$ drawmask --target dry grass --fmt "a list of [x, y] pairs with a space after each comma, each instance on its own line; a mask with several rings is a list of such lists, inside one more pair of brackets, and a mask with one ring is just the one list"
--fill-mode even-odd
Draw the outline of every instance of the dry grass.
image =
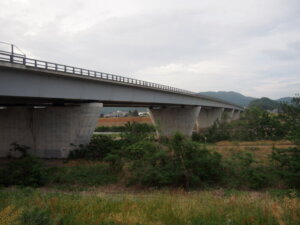
[[21, 223], [18, 223], [18, 219], [20, 216], [22, 212], [20, 209], [15, 209], [15, 207], [8, 205], [0, 211], [0, 224], [3, 225], [17, 225]]
[[[60, 218], [61, 224], [84, 225], [89, 224], [102, 225], [104, 224], [117, 225], [199, 225], [203, 224], [210, 225], [229, 224], [278, 225], [297, 225], [300, 221], [300, 200], [295, 197], [273, 198], [264, 193], [250, 192], [228, 195], [223, 190], [213, 191], [207, 191], [191, 193], [187, 193], [180, 191], [169, 193], [156, 192], [150, 193], [109, 195], [101, 193], [70, 194], [52, 193], [45, 194], [36, 191], [31, 194], [24, 194], [6, 191], [5, 202], [10, 205], [14, 204], [19, 210], [23, 210], [30, 205], [34, 205], [48, 210], [54, 219]], [[13, 197], [17, 194], [18, 198]]]
[[102, 118], [98, 119], [97, 127], [98, 126], [109, 126], [107, 127], [114, 126], [122, 126], [128, 122], [146, 123], [151, 124], [152, 124], [150, 117], [113, 117], [109, 118]]
[[239, 152], [251, 152], [253, 155], [254, 159], [264, 161], [268, 160], [270, 158], [268, 158], [272, 151], [273, 146], [274, 147], [283, 148], [295, 147], [294, 146], [290, 141], [286, 140], [275, 141], [265, 140], [260, 140], [262, 141], [244, 142], [237, 142], [223, 141], [219, 142], [214, 145], [208, 145], [208, 149], [215, 150], [226, 158], [230, 157], [233, 154]]

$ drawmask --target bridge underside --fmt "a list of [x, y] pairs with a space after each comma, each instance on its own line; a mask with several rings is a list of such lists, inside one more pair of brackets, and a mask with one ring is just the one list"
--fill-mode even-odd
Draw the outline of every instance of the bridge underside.
[[61, 106], [66, 105], [64, 106], [73, 105], [77, 105], [85, 103], [99, 103], [103, 104], [103, 107], [141, 107], [145, 108], [149, 107], [181, 106], [183, 107], [186, 105], [182, 104], [171, 104], [152, 102], [142, 102], [120, 101], [115, 101], [101, 100], [97, 101], [93, 100], [84, 100], [72, 99], [50, 98], [43, 98], [21, 97], [15, 97], [7, 96], [9, 97], [1, 96], [0, 97], [0, 107], [3, 106], [46, 106], [54, 106], [59, 105]]

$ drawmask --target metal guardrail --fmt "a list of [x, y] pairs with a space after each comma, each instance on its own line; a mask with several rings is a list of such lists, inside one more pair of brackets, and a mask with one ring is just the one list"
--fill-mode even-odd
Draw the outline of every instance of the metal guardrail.
[[52, 71], [68, 73], [76, 75], [83, 77], [90, 77], [95, 78], [101, 80], [107, 80], [121, 83], [134, 85], [138, 86], [147, 87], [167, 91], [180, 93], [192, 95], [196, 93], [189, 91], [169, 86], [159, 84], [140, 80], [121, 76], [91, 70], [75, 67], [54, 63], [35, 59], [27, 58], [26, 55], [20, 54], [13, 52], [13, 44], [12, 46], [12, 52], [4, 51], [0, 50], [0, 61], [7, 62], [15, 64], [20, 64], [25, 66], [30, 67]]

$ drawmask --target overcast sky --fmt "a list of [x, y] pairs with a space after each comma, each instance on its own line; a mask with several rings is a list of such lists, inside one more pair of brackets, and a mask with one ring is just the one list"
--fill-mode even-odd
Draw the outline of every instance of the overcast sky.
[[30, 57], [131, 77], [173, 86], [197, 92], [204, 91], [236, 91], [248, 96], [259, 97], [266, 96], [274, 99], [286, 96], [293, 96], [300, 91], [300, 0], [146, 0], [48, 0], [0, 0], [0, 40], [16, 44]]

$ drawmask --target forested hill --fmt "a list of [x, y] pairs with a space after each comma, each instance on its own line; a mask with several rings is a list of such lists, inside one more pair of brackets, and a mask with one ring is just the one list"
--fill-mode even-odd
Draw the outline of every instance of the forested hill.
[[242, 94], [236, 92], [230, 91], [229, 92], [225, 91], [220, 91], [216, 92], [210, 91], [208, 92], [202, 92], [198, 93], [200, 94], [216, 98], [218, 98], [225, 101], [231, 102], [238, 105], [243, 106], [243, 107], [248, 106], [251, 101], [256, 99], [257, 98], [242, 95]]
[[274, 100], [268, 99], [270, 98], [262, 97], [264, 98], [256, 99], [254, 100], [249, 103], [249, 106], [252, 107], [257, 107], [265, 110], [269, 110], [278, 109], [280, 106], [280, 102]]
[[265, 97], [259, 98], [252, 97], [248, 96], [245, 96], [237, 92], [229, 91], [230, 92], [224, 91], [220, 91], [216, 92], [210, 91], [208, 92], [202, 92], [198, 93], [200, 94], [220, 99], [226, 101], [245, 107], [252, 106], [256, 106], [265, 109], [272, 110], [278, 108], [281, 102], [291, 103], [292, 97], [285, 97], [274, 100]]
[[291, 103], [291, 102], [293, 98], [291, 97], [285, 97], [275, 100], [278, 102], [282, 102]]

